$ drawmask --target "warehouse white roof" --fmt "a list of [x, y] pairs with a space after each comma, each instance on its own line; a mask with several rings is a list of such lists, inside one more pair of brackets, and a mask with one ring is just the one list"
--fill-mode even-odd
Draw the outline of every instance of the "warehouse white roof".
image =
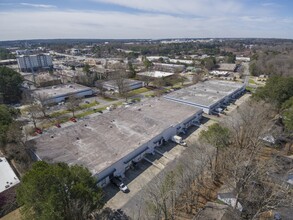
[[34, 94], [43, 96], [49, 99], [50, 98], [54, 98], [56, 97], [69, 95], [91, 90], [91, 88], [79, 84], [73, 83], [69, 84], [62, 84], [48, 87], [37, 89], [33, 91]]
[[174, 74], [174, 73], [169, 72], [155, 71], [146, 71], [148, 72], [143, 72], [137, 73], [137, 75], [142, 76], [146, 76], [156, 78], [160, 78], [170, 76]]
[[208, 80], [210, 81], [200, 82], [194, 85], [176, 91], [169, 94], [165, 96], [165, 98], [176, 101], [183, 102], [191, 104], [195, 104], [208, 107], [209, 106], [211, 106], [219, 101], [224, 98], [232, 94], [236, 91], [246, 85], [240, 83], [232, 82], [216, 80]]

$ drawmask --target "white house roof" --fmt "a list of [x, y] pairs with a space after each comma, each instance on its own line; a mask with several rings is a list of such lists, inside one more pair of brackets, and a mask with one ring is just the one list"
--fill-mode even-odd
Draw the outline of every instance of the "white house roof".
[[0, 193], [1, 193], [6, 190], [19, 183], [20, 182], [18, 178], [14, 172], [10, 165], [6, 159], [7, 158], [1, 157], [0, 158]]

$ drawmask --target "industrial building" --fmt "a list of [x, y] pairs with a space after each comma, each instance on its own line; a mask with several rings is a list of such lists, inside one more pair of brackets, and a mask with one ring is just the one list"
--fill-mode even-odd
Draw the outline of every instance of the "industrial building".
[[226, 77], [229, 76], [229, 72], [225, 71], [221, 71], [213, 70], [214, 71], [210, 71], [209, 74], [216, 76], [222, 76]]
[[0, 194], [5, 193], [3, 192], [7, 191], [19, 183], [21, 183], [16, 175], [8, 162], [5, 157], [0, 157]]
[[82, 98], [87, 96], [91, 96], [93, 94], [93, 90], [91, 88], [81, 85], [73, 83], [69, 84], [63, 84], [42, 88], [40, 88], [33, 91], [32, 95], [35, 97], [39, 98], [39, 97], [43, 98], [45, 102], [50, 103], [58, 103], [64, 101], [70, 97], [71, 96], [73, 96], [77, 98]]
[[158, 78], [166, 77], [174, 75], [175, 74], [170, 72], [154, 71], [147, 71], [145, 72], [141, 72], [136, 74], [137, 76], [142, 77]]
[[154, 153], [155, 149], [160, 147], [164, 142], [169, 140], [176, 135], [181, 133], [185, 133], [188, 128], [193, 125], [198, 125], [202, 114], [202, 110], [194, 107], [162, 99], [157, 98], [148, 100], [126, 107], [121, 107], [112, 111], [81, 121], [60, 130], [51, 130], [37, 138], [31, 140], [26, 143], [31, 149], [35, 159], [46, 161], [50, 163], [59, 162], [64, 162], [70, 165], [77, 164], [87, 167], [98, 180], [99, 186], [104, 186], [109, 183], [110, 179], [115, 176], [124, 176], [125, 171], [133, 164], [143, 159], [145, 154], [150, 153]]
[[217, 69], [217, 70], [222, 71], [235, 72], [237, 67], [237, 65], [232, 63], [220, 63]]
[[158, 63], [153, 63], [155, 69], [160, 70], [158, 71], [163, 71], [177, 73], [183, 72], [185, 70], [185, 66], [183, 65], [174, 64]]
[[40, 54], [36, 55], [22, 55], [17, 57], [17, 61], [19, 69], [22, 72], [31, 72], [36, 71], [40, 69], [52, 69], [53, 67], [52, 59], [50, 55], [48, 54]]
[[236, 61], [246, 62], [250, 62], [250, 57], [236, 56]]
[[[136, 80], [129, 79], [125, 79], [121, 82], [118, 83], [124, 84], [120, 86], [124, 88], [123, 89], [128, 91], [140, 88], [144, 86], [144, 82]], [[102, 85], [104, 89], [111, 91], [119, 92], [119, 87], [116, 80], [112, 80], [104, 82], [103, 81]]]
[[224, 81], [216, 80], [208, 80], [210, 81], [200, 82], [192, 86], [187, 87], [183, 89], [175, 91], [163, 97], [166, 99], [192, 106], [202, 109], [204, 113], [209, 114], [213, 114], [221, 112], [224, 107], [232, 101], [239, 97], [245, 90], [245, 84], [233, 82]]
[[16, 59], [8, 59], [6, 60], [0, 60], [0, 66], [12, 65], [17, 64], [17, 63]]

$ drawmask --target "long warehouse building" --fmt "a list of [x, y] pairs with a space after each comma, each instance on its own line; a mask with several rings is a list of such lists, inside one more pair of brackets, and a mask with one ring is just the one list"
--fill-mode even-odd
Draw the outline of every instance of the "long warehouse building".
[[196, 84], [173, 92], [163, 97], [166, 98], [165, 99], [195, 107], [200, 108], [207, 114], [213, 114], [221, 112], [224, 107], [236, 99], [245, 92], [245, 84], [233, 82], [216, 80], [208, 80], [210, 81], [200, 82]]
[[146, 153], [154, 153], [155, 149], [160, 147], [164, 142], [170, 140], [173, 136], [185, 132], [191, 125], [199, 125], [202, 113], [201, 109], [166, 100], [157, 98], [144, 101], [130, 106], [126, 108], [122, 107], [86, 120], [80, 121], [73, 125], [59, 130], [51, 130], [37, 138], [27, 142], [33, 153], [35, 159], [46, 161], [50, 163], [59, 162], [64, 162], [68, 164], [78, 164], [87, 167], [98, 180], [99, 186], [104, 186], [109, 183], [110, 179], [115, 176], [124, 176], [125, 171], [129, 168], [131, 164], [137, 162], [143, 158]]

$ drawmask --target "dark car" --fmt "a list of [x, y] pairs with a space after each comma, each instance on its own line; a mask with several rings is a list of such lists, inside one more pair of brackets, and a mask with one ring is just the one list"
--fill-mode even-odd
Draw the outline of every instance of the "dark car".
[[54, 125], [58, 128], [61, 128], [61, 125], [58, 123], [57, 123]]

